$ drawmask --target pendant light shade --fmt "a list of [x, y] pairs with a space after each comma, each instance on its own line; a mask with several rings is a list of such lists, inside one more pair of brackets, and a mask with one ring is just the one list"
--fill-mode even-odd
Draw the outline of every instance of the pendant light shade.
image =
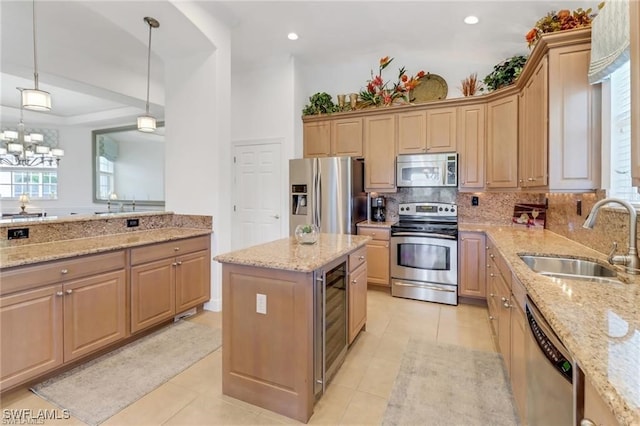
[[40, 90], [38, 86], [37, 50], [36, 37], [36, 17], [35, 0], [33, 0], [33, 44], [34, 66], [34, 89], [22, 89], [22, 108], [37, 111], [51, 111], [51, 97], [48, 92]]
[[148, 56], [147, 81], [146, 104], [146, 114], [141, 116], [137, 117], [138, 130], [144, 132], [154, 132], [156, 128], [156, 119], [150, 115], [149, 110], [149, 99], [150, 77], [150, 66], [151, 44], [151, 40], [152, 28], [159, 28], [159, 22], [155, 19], [151, 17], [145, 17], [144, 20], [149, 26], [149, 33]]

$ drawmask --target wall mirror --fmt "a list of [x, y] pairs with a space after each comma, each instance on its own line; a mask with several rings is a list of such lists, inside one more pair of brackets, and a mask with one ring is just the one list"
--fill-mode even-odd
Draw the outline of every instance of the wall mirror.
[[[164, 134], [164, 123], [160, 122], [155, 132], [151, 133], [140, 132], [135, 125], [131, 126], [96, 130], [92, 131], [93, 173], [94, 202], [101, 203], [111, 203], [117, 205], [126, 205], [157, 206], [164, 206], [165, 145]], [[130, 206], [123, 210], [130, 211]]]

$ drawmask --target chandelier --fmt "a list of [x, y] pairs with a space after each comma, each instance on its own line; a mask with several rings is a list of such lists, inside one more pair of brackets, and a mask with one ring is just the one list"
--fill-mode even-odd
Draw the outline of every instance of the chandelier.
[[[0, 136], [3, 143], [0, 147], [0, 164], [11, 166], [34, 166], [45, 165], [52, 166], [55, 161], [56, 166], [64, 155], [64, 150], [59, 148], [52, 148], [44, 143], [44, 135], [41, 133], [32, 133], [26, 134], [23, 119], [23, 109], [21, 106], [20, 111], [20, 120], [16, 130], [4, 130]], [[24, 88], [16, 88], [20, 91], [22, 96]]]

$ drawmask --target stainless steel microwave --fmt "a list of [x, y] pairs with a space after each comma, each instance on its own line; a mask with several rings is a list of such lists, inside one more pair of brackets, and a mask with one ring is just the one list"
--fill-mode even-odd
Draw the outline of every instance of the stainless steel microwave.
[[457, 163], [458, 157], [457, 153], [440, 153], [438, 154], [398, 155], [396, 165], [396, 181], [397, 187], [457, 187]]

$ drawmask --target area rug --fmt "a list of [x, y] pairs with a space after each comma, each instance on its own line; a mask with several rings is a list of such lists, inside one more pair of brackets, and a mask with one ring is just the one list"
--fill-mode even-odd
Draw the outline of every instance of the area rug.
[[53, 378], [38, 384], [31, 388], [33, 392], [62, 409], [68, 409], [71, 415], [90, 425], [98, 425], [159, 386], [221, 346], [221, 330], [188, 321], [180, 321]]
[[463, 347], [411, 339], [403, 356], [400, 368], [383, 419], [383, 425], [475, 425], [510, 426], [519, 424], [511, 389], [500, 354], [467, 349]]

